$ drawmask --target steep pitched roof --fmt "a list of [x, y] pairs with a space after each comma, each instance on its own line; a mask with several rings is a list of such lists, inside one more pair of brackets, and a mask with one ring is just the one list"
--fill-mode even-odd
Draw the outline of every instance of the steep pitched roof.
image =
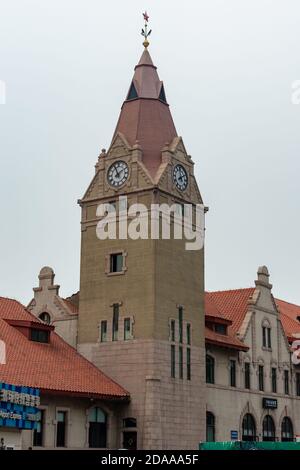
[[248, 309], [248, 301], [254, 293], [255, 289], [253, 286], [253, 288], [249, 288], [221, 291], [209, 292], [206, 294], [215, 304], [222, 315], [233, 322], [231, 328], [234, 333], [238, 332], [240, 328]]
[[212, 330], [208, 328], [205, 328], [205, 340], [207, 344], [214, 344], [226, 348], [239, 350], [246, 351], [250, 348], [247, 346], [232, 334], [225, 335], [219, 334]]
[[31, 341], [19, 330], [7, 322], [13, 320], [33, 322], [37, 325], [42, 324], [16, 300], [0, 297], [0, 339], [6, 343], [6, 365], [0, 365], [0, 379], [5, 382], [39, 388], [45, 391], [54, 391], [61, 394], [72, 394], [81, 396], [96, 397], [110, 400], [114, 399], [125, 400], [129, 399], [129, 393], [112, 380], [88, 361], [54, 332], [50, 333], [50, 344], [45, 344]]
[[123, 104], [119, 118], [113, 138], [113, 140], [118, 132], [122, 133], [130, 145], [133, 146], [138, 141], [142, 151], [143, 162], [152, 176], [155, 176], [157, 170], [161, 162], [161, 152], [166, 143], [171, 143], [177, 134], [171, 114], [166, 99], [164, 87], [158, 76], [156, 68], [153, 64], [151, 57], [147, 49], [145, 49], [138, 64], [135, 68], [135, 72], [126, 99]]
[[[255, 288], [247, 288], [223, 291], [209, 292], [205, 293], [205, 303], [208, 313], [213, 312], [216, 316], [219, 311], [220, 318], [226, 318], [232, 321], [232, 324], [228, 331], [234, 334], [238, 332], [248, 310], [248, 302], [254, 294]], [[274, 299], [279, 312], [280, 318], [285, 334], [289, 340], [300, 334], [300, 323], [296, 317], [300, 317], [300, 306], [278, 299]]]
[[286, 336], [291, 340], [296, 335], [294, 334], [300, 335], [300, 325], [299, 321], [297, 317], [300, 317], [300, 306], [278, 299], [275, 299], [276, 304], [279, 311], [281, 320]]

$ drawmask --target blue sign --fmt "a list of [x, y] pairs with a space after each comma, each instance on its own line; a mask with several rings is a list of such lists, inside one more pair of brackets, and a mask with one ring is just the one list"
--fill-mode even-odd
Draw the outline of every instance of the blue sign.
[[40, 416], [38, 407], [40, 404], [40, 393], [39, 389], [28, 387], [12, 385], [0, 382], [0, 426], [31, 430], [37, 428], [37, 424]]
[[231, 433], [231, 441], [238, 440], [238, 431], [235, 430], [231, 430], [230, 435]]

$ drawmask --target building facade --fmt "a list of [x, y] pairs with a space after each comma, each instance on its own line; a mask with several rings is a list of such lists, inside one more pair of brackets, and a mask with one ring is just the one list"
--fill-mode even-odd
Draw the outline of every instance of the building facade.
[[122, 443], [123, 409], [131, 401], [128, 392], [85, 359], [56, 333], [53, 326], [38, 320], [17, 301], [0, 297], [0, 338], [6, 349], [0, 364], [0, 440], [3, 440], [6, 448], [15, 449], [75, 449], [120, 448]]
[[[228, 291], [211, 292], [206, 294], [206, 320], [207, 328], [206, 341], [206, 376], [207, 396], [206, 403], [207, 423], [206, 440], [226, 441], [234, 439], [247, 440], [283, 441], [296, 439], [300, 434], [300, 367], [292, 361], [293, 349], [292, 344], [300, 335], [300, 307], [273, 298], [268, 269], [264, 266], [259, 268], [255, 287]], [[225, 328], [216, 327], [225, 319], [230, 322]], [[243, 344], [238, 345], [230, 341], [231, 337]], [[214, 321], [210, 320], [214, 314]]]
[[127, 196], [128, 207], [141, 203], [146, 207], [146, 217], [151, 213], [151, 204], [176, 205], [181, 211], [184, 203], [196, 205], [203, 202], [194, 176], [193, 163], [176, 131], [166, 98], [164, 87], [146, 47], [134, 73], [127, 97], [124, 102], [110, 148], [102, 153], [96, 166], [96, 173], [80, 203], [82, 214], [81, 264], [78, 327], [78, 351], [130, 391], [131, 401], [124, 419], [131, 416], [137, 424], [136, 447], [147, 449], [195, 448], [205, 433], [204, 390], [204, 269], [203, 250], [189, 251], [185, 249], [185, 240], [177, 240], [172, 233], [170, 239], [151, 239], [149, 225], [146, 236], [139, 239], [123, 238], [99, 240], [96, 231], [99, 220], [97, 209], [101, 203], [109, 203], [111, 207], [121, 210], [119, 196]]

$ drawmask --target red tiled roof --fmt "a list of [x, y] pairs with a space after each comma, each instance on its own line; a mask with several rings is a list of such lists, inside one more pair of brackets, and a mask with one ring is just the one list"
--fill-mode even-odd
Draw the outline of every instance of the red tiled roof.
[[66, 394], [71, 393], [75, 395], [113, 399], [129, 399], [129, 394], [120, 386], [108, 377], [82, 356], [54, 332], [51, 332], [49, 345], [28, 340], [16, 327], [10, 325], [6, 320], [16, 320], [33, 321], [40, 324], [35, 317], [18, 302], [14, 300], [0, 297], [0, 338], [6, 343], [6, 365], [0, 365], [0, 379], [9, 383], [39, 388], [43, 390]]
[[241, 350], [246, 351], [250, 348], [247, 346], [232, 334], [225, 335], [219, 334], [212, 330], [208, 328], [205, 328], [205, 339], [206, 343], [210, 344], [214, 344], [227, 348]]
[[276, 304], [279, 311], [282, 324], [286, 335], [289, 339], [293, 338], [295, 334], [300, 334], [300, 324], [297, 319], [300, 315], [300, 306], [278, 299], [275, 299]]
[[[226, 318], [232, 321], [232, 325], [229, 329], [229, 332], [234, 333], [238, 332], [248, 310], [248, 301], [254, 293], [255, 288], [250, 288], [238, 289], [225, 291], [207, 292], [205, 295], [205, 314], [207, 311], [209, 316], [214, 313], [215, 317], [218, 311], [221, 318]], [[297, 319], [298, 315], [300, 318], [300, 306], [279, 299], [275, 299], [275, 302], [279, 311], [281, 322], [285, 333], [288, 339], [291, 340], [295, 334], [300, 334], [300, 323]]]
[[238, 332], [244, 319], [248, 309], [248, 301], [254, 292], [255, 288], [248, 288], [231, 290], [223, 291], [207, 292], [206, 294], [215, 304], [217, 308], [224, 317], [232, 321], [232, 325], [230, 329], [235, 333]]

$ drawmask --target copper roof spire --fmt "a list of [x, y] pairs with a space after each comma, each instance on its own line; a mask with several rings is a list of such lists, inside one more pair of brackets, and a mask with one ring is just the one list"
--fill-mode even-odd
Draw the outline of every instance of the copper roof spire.
[[148, 39], [149, 33], [146, 28], [149, 17], [147, 13], [143, 13], [146, 22], [145, 27], [141, 32], [145, 39], [143, 44], [145, 48], [139, 61], [135, 68], [134, 75], [126, 98], [123, 104], [115, 132], [114, 138], [118, 131], [123, 134], [132, 147], [138, 141], [142, 151], [142, 156], [143, 162], [152, 176], [154, 177], [161, 163], [161, 152], [166, 143], [171, 143], [177, 134], [169, 108], [166, 97], [163, 83], [159, 78], [156, 67], [153, 63], [151, 57], [147, 48], [149, 44]]

